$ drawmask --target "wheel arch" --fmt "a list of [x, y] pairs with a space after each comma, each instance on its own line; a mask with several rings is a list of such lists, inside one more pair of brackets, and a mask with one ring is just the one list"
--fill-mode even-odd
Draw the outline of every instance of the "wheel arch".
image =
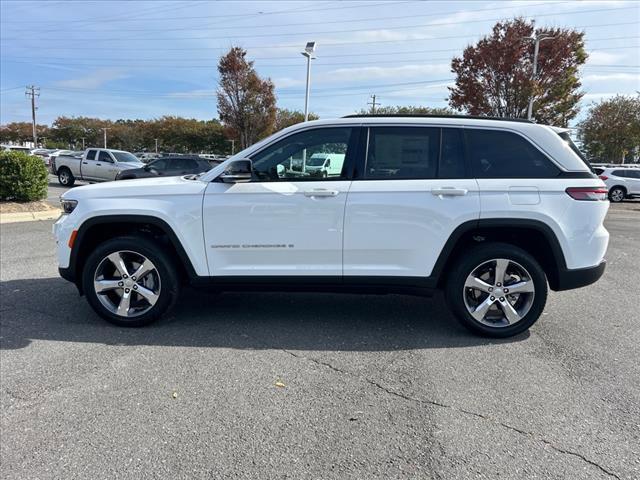
[[465, 249], [484, 242], [498, 241], [504, 243], [508, 243], [523, 249], [532, 255], [541, 265], [547, 276], [549, 284], [552, 290], [558, 290], [560, 283], [560, 274], [567, 269], [564, 253], [556, 235], [550, 227], [541, 221], [530, 219], [501, 219], [482, 219], [465, 222], [454, 230], [446, 243], [439, 256], [430, 275], [438, 287], [442, 287], [453, 264], [459, 256], [464, 254]]
[[83, 222], [78, 231], [70, 254], [69, 269], [73, 277], [74, 282], [82, 295], [82, 270], [89, 251], [95, 246], [109, 239], [129, 234], [146, 235], [156, 239], [162, 246], [173, 254], [177, 260], [176, 264], [183, 278], [191, 279], [197, 276], [196, 272], [190, 259], [172, 227], [163, 219], [149, 215], [135, 215], [108, 215], [92, 217]]

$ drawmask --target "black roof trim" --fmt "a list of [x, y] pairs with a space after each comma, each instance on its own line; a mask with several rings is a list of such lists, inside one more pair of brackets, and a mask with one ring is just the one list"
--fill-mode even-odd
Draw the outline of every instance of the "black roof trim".
[[455, 115], [420, 114], [419, 114], [352, 114], [341, 117], [344, 118], [384, 118], [388, 117], [393, 118], [400, 118], [405, 117], [412, 118], [452, 118], [469, 119], [488, 120], [509, 121], [514, 122], [529, 123], [533, 124], [534, 122], [530, 120], [518, 118], [495, 117], [487, 116]]

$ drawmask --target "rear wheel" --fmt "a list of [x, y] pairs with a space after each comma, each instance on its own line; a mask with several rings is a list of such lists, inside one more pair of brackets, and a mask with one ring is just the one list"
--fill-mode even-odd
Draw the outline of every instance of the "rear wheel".
[[143, 237], [122, 237], [109, 240], [98, 246], [88, 258], [83, 271], [83, 288], [92, 307], [99, 315], [112, 323], [122, 326], [144, 326], [156, 320], [172, 306], [178, 298], [179, 284], [175, 266], [170, 258], [162, 249]]
[[611, 202], [613, 202], [617, 203], [621, 202], [625, 199], [626, 195], [626, 190], [622, 187], [613, 187], [609, 192], [609, 198]]
[[476, 333], [494, 337], [507, 337], [519, 334], [534, 324], [541, 315], [545, 305], [548, 291], [545, 273], [536, 260], [528, 252], [509, 244], [493, 243], [475, 247], [458, 260], [448, 278], [446, 293], [448, 304], [458, 320], [467, 328]]
[[58, 180], [61, 185], [69, 187], [73, 186], [75, 182], [75, 178], [69, 169], [65, 167], [61, 167], [63, 168], [58, 169]]

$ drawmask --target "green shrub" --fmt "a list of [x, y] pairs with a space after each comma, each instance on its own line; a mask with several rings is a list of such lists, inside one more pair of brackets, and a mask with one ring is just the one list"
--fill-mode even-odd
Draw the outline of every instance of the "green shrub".
[[8, 151], [0, 151], [0, 200], [23, 201], [33, 201], [45, 198], [47, 194], [48, 180], [48, 173], [43, 161], [40, 157], [32, 156], [22, 152]]

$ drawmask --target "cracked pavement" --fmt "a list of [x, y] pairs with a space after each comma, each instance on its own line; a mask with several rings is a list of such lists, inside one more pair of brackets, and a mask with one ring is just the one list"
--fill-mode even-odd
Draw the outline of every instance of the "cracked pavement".
[[6, 479], [91, 478], [269, 478], [586, 479], [640, 479], [640, 334], [637, 293], [640, 282], [640, 202], [612, 206], [606, 224], [612, 235], [607, 272], [599, 283], [579, 290], [551, 294], [543, 317], [528, 333], [512, 339], [494, 340], [472, 336], [454, 322], [439, 294], [429, 299], [397, 295], [377, 296], [318, 294], [210, 294], [185, 289], [179, 305], [169, 317], [148, 328], [131, 330], [113, 327], [97, 317], [69, 283], [58, 278], [50, 222], [3, 225], [0, 238], [0, 475]]

